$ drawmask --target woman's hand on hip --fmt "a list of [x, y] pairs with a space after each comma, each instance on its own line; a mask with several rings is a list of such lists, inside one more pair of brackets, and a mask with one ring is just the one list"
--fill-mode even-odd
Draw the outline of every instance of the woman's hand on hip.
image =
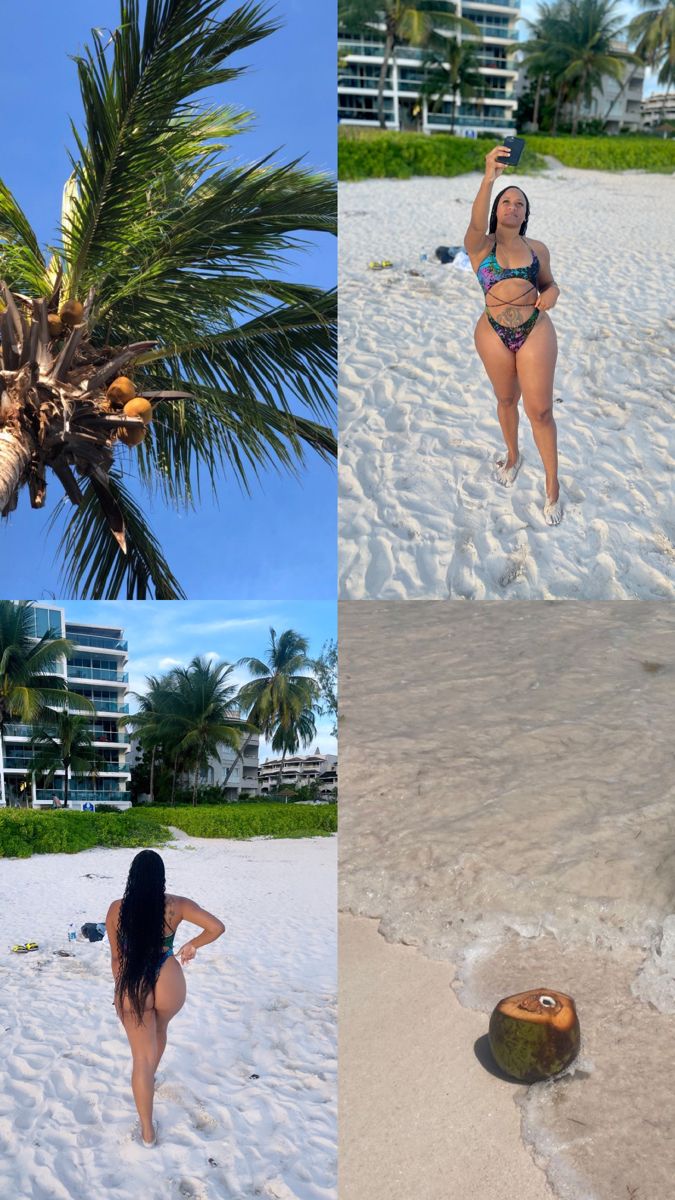
[[560, 292], [556, 284], [552, 284], [543, 291], [539, 296], [534, 306], [541, 311], [546, 311], [554, 307], [559, 297]]
[[498, 157], [505, 156], [508, 158], [510, 154], [509, 148], [504, 146], [496, 146], [485, 156], [485, 177], [488, 182], [494, 182], [505, 171], [507, 164], [501, 163], [497, 161]]
[[196, 950], [192, 942], [188, 942], [175, 954], [183, 966], [196, 957]]

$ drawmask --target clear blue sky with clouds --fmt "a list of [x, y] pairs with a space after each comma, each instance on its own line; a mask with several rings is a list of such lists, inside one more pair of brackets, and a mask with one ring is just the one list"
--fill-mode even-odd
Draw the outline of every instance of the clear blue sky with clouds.
[[[147, 676], [163, 674], [176, 666], [186, 666], [197, 655], [234, 664], [244, 656], [266, 659], [270, 626], [279, 634], [290, 627], [308, 639], [310, 657], [319, 657], [326, 641], [336, 638], [336, 604], [328, 602], [290, 601], [242, 602], [62, 601], [67, 621], [94, 623], [124, 628], [128, 646], [129, 690], [143, 694]], [[317, 736], [305, 754], [318, 746], [322, 753], [336, 753], [336, 741], [331, 732], [331, 718], [317, 718]], [[250, 678], [245, 667], [236, 667], [230, 678], [238, 687]], [[261, 761], [269, 749], [261, 744]], [[129, 697], [131, 712], [136, 706], [134, 699]]]
[[[264, 595], [329, 599], [335, 595], [336, 517], [336, 476], [333, 468], [310, 455], [299, 479], [266, 471], [247, 498], [231, 475], [219, 482], [217, 502], [205, 490], [196, 513], [178, 514], [156, 501], [144, 502], [148, 518], [166, 552], [170, 565], [189, 598], [254, 598]], [[43, 243], [55, 240], [64, 182], [70, 170], [66, 149], [74, 149], [68, 116], [78, 124], [81, 110], [75, 63], [68, 57], [92, 40], [91, 27], [114, 28], [119, 22], [118, 0], [73, 0], [57, 5], [43, 0], [2, 7], [3, 94], [11, 99], [11, 111], [0, 125], [0, 175], [24, 209]], [[269, 6], [284, 28], [230, 61], [251, 67], [239, 80], [212, 91], [209, 96], [254, 113], [254, 128], [233, 140], [232, 155], [242, 161], [255, 161], [275, 150], [278, 163], [301, 157], [311, 167], [334, 173], [336, 166], [335, 105], [336, 5], [328, 0], [279, 0]], [[58, 537], [47, 534], [49, 515], [63, 491], [52, 475], [46, 511], [34, 512], [23, 495], [16, 513], [0, 525], [0, 564], [11, 563], [12, 594], [38, 598], [62, 595], [56, 552]], [[297, 254], [285, 276], [327, 288], [336, 283], [336, 241], [328, 236], [314, 236], [308, 253]], [[231, 12], [237, 5], [228, 0], [222, 11]]]

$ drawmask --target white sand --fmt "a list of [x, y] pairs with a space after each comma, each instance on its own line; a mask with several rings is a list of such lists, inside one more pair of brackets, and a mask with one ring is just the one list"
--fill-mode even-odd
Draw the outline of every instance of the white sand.
[[[74, 855], [40, 855], [28, 860], [1, 860], [0, 871], [0, 985], [2, 996], [0, 1082], [0, 1195], [18, 1200], [166, 1200], [262, 1197], [271, 1200], [334, 1200], [336, 1195], [335, 864], [336, 839], [225, 841], [186, 838], [163, 852], [169, 889], [192, 897], [224, 920], [228, 931], [218, 942], [202, 949], [187, 969], [187, 1004], [170, 1025], [167, 1051], [159, 1067], [156, 1111], [162, 1144], [148, 1152], [133, 1137], [137, 1119], [129, 1084], [130, 1054], [125, 1034], [114, 1013], [108, 943], [77, 943], [74, 958], [60, 958], [56, 952], [66, 948], [67, 923], [103, 920], [110, 901], [121, 895], [133, 850], [102, 849]], [[23, 957], [7, 953], [12, 942], [38, 940], [40, 951]], [[196, 930], [181, 926], [177, 947]]]
[[387, 944], [377, 931], [377, 922], [345, 915], [340, 918], [340, 1200], [444, 1199], [476, 1196], [483, 1200], [546, 1200], [554, 1195], [519, 1137], [519, 1114], [512, 1097], [520, 1088], [486, 1071], [477, 1057], [475, 1044], [485, 1040], [486, 1018], [462, 1008], [452, 990], [453, 969], [449, 963], [431, 962], [411, 947]]
[[[671, 258], [675, 182], [669, 177], [637, 173], [613, 174], [558, 168], [542, 176], [519, 178], [532, 203], [529, 233], [548, 244], [562, 295], [553, 315], [559, 342], [555, 403], [565, 515], [560, 528], [549, 529], [543, 521], [543, 472], [528, 422], [521, 410], [521, 446], [526, 462], [511, 490], [492, 483], [491, 467], [503, 446], [492, 391], [473, 344], [473, 331], [482, 307], [482, 292], [473, 274], [438, 264], [433, 255], [436, 245], [461, 245], [479, 180], [477, 173], [450, 179], [378, 180], [341, 184], [340, 218], [341, 544], [340, 591], [341, 598], [675, 598], [675, 544], [672, 295], [665, 266]], [[394, 269], [373, 273], [367, 263], [384, 257], [393, 261]]]

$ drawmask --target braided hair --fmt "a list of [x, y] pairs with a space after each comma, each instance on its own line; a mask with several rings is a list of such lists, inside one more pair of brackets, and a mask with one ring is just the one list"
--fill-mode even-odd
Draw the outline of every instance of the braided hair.
[[[509, 188], [509, 186], [501, 190], [495, 198], [491, 211], [488, 232], [492, 234], [496, 232], [497, 224], [497, 210], [500, 199]], [[520, 236], [524, 235], [527, 229], [530, 213], [530, 205], [528, 197], [521, 188], [517, 187], [516, 190], [520, 191], [525, 201], [525, 218], [521, 225], [519, 232]], [[511, 188], [516, 185], [510, 185]]]
[[121, 1004], [125, 994], [140, 1024], [143, 1019], [146, 999], [149, 993], [154, 990], [163, 949], [165, 910], [165, 870], [162, 858], [155, 851], [147, 849], [139, 852], [132, 861], [124, 895], [120, 906], [117, 931], [120, 965], [115, 991], [116, 1000]]

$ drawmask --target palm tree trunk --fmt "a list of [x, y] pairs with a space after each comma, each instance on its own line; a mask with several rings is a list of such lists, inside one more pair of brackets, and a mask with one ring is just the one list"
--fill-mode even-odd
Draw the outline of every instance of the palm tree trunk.
[[455, 127], [456, 92], [453, 86], [451, 104], [451, 112], [450, 131], [451, 135], [454, 135]]
[[149, 788], [150, 786], [150, 802], [154, 804], [154, 777], [155, 759], [156, 747], [153, 746], [151, 758], [150, 779]]
[[286, 754], [286, 750], [284, 748], [280, 765], [279, 774], [278, 787], [278, 791], [282, 790], [281, 789], [282, 783], [282, 778], [284, 762]]
[[5, 780], [4, 773], [4, 744], [2, 727], [0, 727], [0, 803], [3, 807], [6, 806]]
[[[620, 100], [624, 92], [627, 88], [634, 75], [637, 68], [637, 64], [634, 64], [626, 76], [619, 91], [615, 97], [611, 100], [603, 118], [603, 124], [607, 122], [612, 109], [616, 103]], [[619, 127], [621, 127], [621, 121], [619, 121]]]
[[237, 752], [234, 760], [227, 772], [222, 785], [225, 789], [229, 780], [239, 761], [242, 760], [246, 748], [252, 740], [252, 734], [249, 734]]
[[390, 34], [387, 33], [384, 52], [383, 62], [381, 67], [378, 85], [378, 96], [377, 100], [378, 108], [378, 120], [381, 128], [386, 128], [386, 123], [384, 111], [384, 93], [387, 71], [391, 60], [393, 49], [393, 40]]
[[172, 782], [171, 803], [172, 807], [175, 803], [175, 793], [176, 781], [177, 763], [178, 753], [176, 752], [174, 760], [173, 777]]
[[564, 88], [561, 86], [558, 91], [552, 129], [551, 131], [553, 135], [557, 135], [558, 125], [564, 94]]
[[539, 110], [541, 97], [541, 93], [543, 81], [543, 75], [539, 75], [537, 82], [532, 122], [535, 131], [538, 130], [539, 118]]
[[11, 510], [15, 494], [21, 479], [30, 460], [30, 452], [20, 439], [6, 429], [0, 429], [0, 512]]
[[68, 761], [64, 762], [65, 769], [64, 784], [64, 808], [68, 807], [69, 778]]

